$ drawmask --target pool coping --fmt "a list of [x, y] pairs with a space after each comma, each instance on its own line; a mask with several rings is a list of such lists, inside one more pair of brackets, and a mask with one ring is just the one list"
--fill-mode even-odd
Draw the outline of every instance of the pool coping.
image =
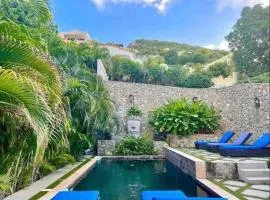
[[98, 161], [102, 159], [121, 160], [161, 160], [165, 159], [165, 155], [141, 155], [137, 156], [96, 156], [93, 158], [83, 166], [72, 174], [67, 178], [61, 182], [55, 187], [51, 189], [46, 189], [47, 193], [39, 199], [44, 200], [49, 200], [55, 196], [59, 191], [72, 188], [73, 187], [82, 179], [87, 175], [89, 171], [91, 171]]
[[[47, 192], [42, 198], [39, 199], [44, 200], [49, 200], [53, 198], [59, 191], [72, 188], [73, 187], [82, 179], [88, 174], [88, 172], [92, 170], [99, 160], [103, 159], [120, 160], [148, 160], [165, 159], [165, 156], [161, 155], [154, 155], [150, 156], [148, 155], [145, 155], [141, 156], [97, 156], [93, 158], [83, 166], [72, 174], [66, 179], [61, 182], [55, 187], [52, 189], [48, 190], [48, 194]], [[204, 178], [196, 178], [197, 183], [204, 189], [216, 195], [221, 197], [226, 198], [229, 200], [239, 200], [239, 199], [228, 192], [224, 190], [217, 185], [210, 181]], [[194, 160], [192, 161], [201, 161], [199, 162], [203, 161], [199, 159], [188, 155], [188, 159], [189, 158]], [[171, 149], [177, 152], [177, 153], [180, 151], [170, 148], [171, 151]], [[181, 155], [184, 156], [188, 154], [186, 154], [185, 153]], [[197, 166], [196, 169], [198, 169]]]
[[165, 159], [165, 156], [163, 155], [139, 155], [137, 156], [100, 156], [102, 160], [103, 159], [119, 160], [161, 160]]
[[[194, 178], [198, 180], [199, 179], [206, 179], [206, 165], [205, 161], [178, 150], [167, 146], [164, 147], [165, 151], [165, 157], [166, 158], [176, 165], [178, 168], [182, 169], [185, 173], [189, 174]], [[182, 163], [173, 159], [169, 157], [171, 156], [166, 156], [167, 154], [167, 150], [168, 152], [172, 152], [175, 154], [183, 160], [185, 160], [185, 162], [191, 162], [194, 167], [195, 172], [194, 174], [188, 173], [188, 169], [186, 170], [180, 166]]]
[[54, 188], [49, 190], [45, 195], [40, 198], [40, 200], [49, 200], [53, 198], [59, 191], [72, 188], [77, 183], [90, 171], [92, 170], [95, 165], [96, 165], [97, 161], [101, 159], [99, 156], [97, 156], [93, 158], [88, 162], [72, 174], [67, 178], [61, 182], [55, 187]]

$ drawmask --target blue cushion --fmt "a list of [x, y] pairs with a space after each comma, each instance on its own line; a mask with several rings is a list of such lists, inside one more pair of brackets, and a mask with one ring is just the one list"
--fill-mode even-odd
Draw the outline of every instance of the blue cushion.
[[226, 143], [232, 138], [235, 133], [232, 131], [228, 131], [226, 132], [219, 138], [218, 142], [205, 141], [199, 140], [194, 142], [195, 144], [200, 145], [215, 144]]
[[242, 132], [237, 139], [238, 140], [236, 140], [232, 143], [209, 143], [206, 145], [211, 146], [224, 146], [237, 145], [241, 145], [245, 143], [250, 137], [253, 134], [249, 132]]
[[152, 200], [181, 200], [184, 198], [178, 197], [153, 197]]
[[233, 149], [238, 150], [243, 150], [248, 149], [246, 150], [253, 149], [263, 149], [267, 147], [269, 144], [270, 146], [270, 133], [266, 133], [264, 134], [251, 145], [231, 145], [221, 146], [220, 148], [222, 149], [235, 150]]
[[254, 142], [252, 146], [256, 147], [257, 148], [261, 148], [259, 149], [263, 148], [268, 147], [266, 146], [270, 145], [270, 133], [264, 133], [259, 139]]
[[232, 138], [235, 133], [232, 131], [228, 131], [224, 133], [222, 137], [217, 141], [220, 143], [226, 143]]
[[186, 197], [184, 193], [182, 191], [178, 190], [174, 190], [172, 191], [145, 191], [141, 193], [141, 199], [144, 200], [153, 200], [153, 198], [167, 198], [169, 200], [168, 198], [175, 198], [171, 200], [179, 200], [176, 198], [182, 198], [180, 197], [184, 198]]
[[248, 132], [242, 132], [242, 134], [241, 132], [239, 136], [233, 143], [233, 144], [238, 145], [242, 145], [243, 144], [251, 137], [252, 133]]
[[228, 200], [224, 198], [216, 198], [200, 197], [184, 197], [186, 198], [180, 197], [175, 198], [173, 197], [164, 197], [166, 198], [161, 197], [157, 198], [159, 197], [155, 197], [151, 200]]
[[53, 200], [98, 200], [99, 198], [99, 192], [97, 191], [60, 191], [62, 192], [58, 192], [52, 199]]

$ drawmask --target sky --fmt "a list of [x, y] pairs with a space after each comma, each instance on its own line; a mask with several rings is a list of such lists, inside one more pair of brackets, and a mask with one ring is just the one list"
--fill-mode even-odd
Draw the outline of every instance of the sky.
[[138, 39], [152, 39], [176, 42], [202, 46], [212, 49], [228, 49], [227, 41], [224, 38], [231, 30], [241, 13], [241, 9], [245, 6], [251, 6], [260, 3], [264, 6], [269, 5], [269, 0], [51, 0], [51, 4], [54, 15], [54, 21], [59, 27], [60, 31], [78, 30], [88, 32], [91, 38], [103, 43], [109, 42], [120, 43], [126, 45]]

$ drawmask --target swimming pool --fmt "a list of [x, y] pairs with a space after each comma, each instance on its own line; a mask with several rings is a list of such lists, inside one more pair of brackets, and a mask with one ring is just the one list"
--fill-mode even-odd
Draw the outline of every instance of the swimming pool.
[[139, 200], [141, 192], [145, 190], [181, 190], [188, 196], [196, 197], [197, 196], [212, 196], [197, 185], [196, 180], [184, 173], [169, 161], [165, 160], [120, 160], [102, 159], [97, 164], [73, 189], [74, 191], [89, 190], [100, 190], [101, 200]]

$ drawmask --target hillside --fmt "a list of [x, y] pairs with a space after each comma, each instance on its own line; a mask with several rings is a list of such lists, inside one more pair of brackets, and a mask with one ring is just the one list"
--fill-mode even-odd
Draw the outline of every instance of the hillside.
[[201, 63], [199, 64], [209, 63], [218, 59], [228, 54], [228, 51], [220, 50], [212, 50], [198, 46], [194, 46], [186, 44], [164, 41], [140, 39], [139, 39], [134, 42], [128, 45], [128, 48], [139, 55], [158, 55], [162, 56], [167, 64], [171, 65], [191, 63]]

